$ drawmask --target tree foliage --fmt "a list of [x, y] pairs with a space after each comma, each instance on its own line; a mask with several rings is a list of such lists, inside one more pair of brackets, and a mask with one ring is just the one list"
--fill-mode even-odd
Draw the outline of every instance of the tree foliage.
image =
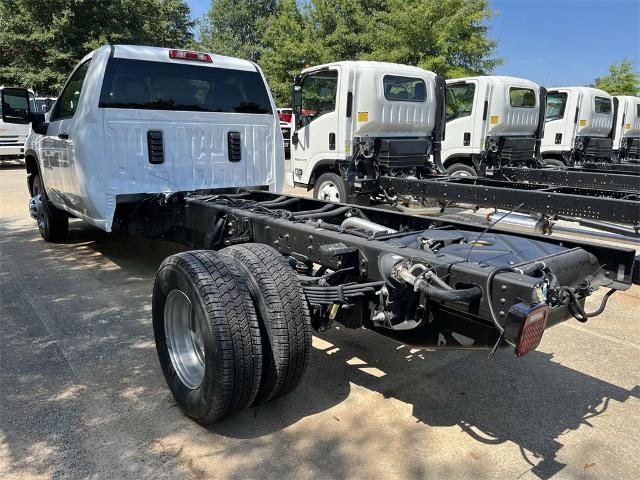
[[192, 40], [190, 10], [184, 0], [111, 0], [107, 1], [89, 0], [0, 0], [0, 84], [33, 87], [40, 93], [57, 94], [74, 66], [85, 54], [101, 45], [112, 43], [179, 47], [188, 45]]
[[252, 60], [258, 60], [264, 26], [263, 19], [275, 13], [278, 2], [277, 0], [212, 0], [210, 8], [204, 19], [200, 21], [200, 29], [197, 41], [199, 48], [205, 51]]
[[601, 89], [614, 96], [621, 95], [636, 95], [640, 94], [640, 73], [634, 72], [632, 60], [623, 60], [613, 64], [608, 69], [608, 74], [604, 76], [596, 78], [591, 86]]
[[493, 15], [486, 0], [309, 0], [300, 6], [295, 0], [281, 0], [275, 15], [265, 18], [260, 63], [268, 78], [270, 86], [279, 103], [289, 103], [291, 78], [306, 64], [316, 64], [344, 60], [376, 60], [421, 66], [447, 77], [490, 73], [502, 61], [493, 57], [496, 42], [488, 37], [486, 21]]

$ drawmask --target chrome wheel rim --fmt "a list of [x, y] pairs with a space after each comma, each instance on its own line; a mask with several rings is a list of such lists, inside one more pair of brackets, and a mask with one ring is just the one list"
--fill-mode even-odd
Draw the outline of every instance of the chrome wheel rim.
[[33, 195], [30, 201], [29, 208], [30, 214], [37, 222], [38, 228], [42, 231], [46, 229], [46, 221], [45, 208], [43, 200], [43, 197], [39, 183], [35, 182], [33, 186]]
[[333, 182], [329, 181], [324, 181], [320, 186], [318, 190], [318, 199], [326, 201], [336, 202], [340, 202], [340, 196], [338, 188]]
[[469, 177], [473, 176], [468, 172], [463, 170], [459, 170], [454, 172], [449, 176], [456, 177]]
[[167, 345], [172, 364], [178, 376], [184, 385], [190, 389], [197, 389], [203, 382], [205, 371], [205, 356], [202, 325], [198, 320], [191, 302], [185, 293], [180, 290], [175, 289], [168, 294], [164, 311], [164, 323]]

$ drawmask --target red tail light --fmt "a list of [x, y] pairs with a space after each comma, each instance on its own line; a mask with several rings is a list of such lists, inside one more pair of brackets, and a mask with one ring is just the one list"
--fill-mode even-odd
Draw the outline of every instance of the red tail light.
[[519, 357], [523, 356], [538, 347], [545, 329], [548, 317], [549, 309], [548, 305], [544, 304], [531, 305], [520, 303], [515, 305], [509, 310], [507, 321], [505, 325], [505, 338], [515, 345], [515, 354]]
[[176, 59], [194, 61], [209, 63], [212, 63], [212, 59], [209, 54], [190, 51], [180, 50], [169, 50], [169, 57], [172, 59]]

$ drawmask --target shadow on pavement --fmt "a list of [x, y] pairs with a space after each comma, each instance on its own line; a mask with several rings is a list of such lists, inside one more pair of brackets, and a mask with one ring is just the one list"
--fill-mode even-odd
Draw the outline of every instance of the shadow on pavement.
[[[182, 469], [174, 475], [205, 475], [184, 453], [185, 444], [169, 442], [178, 432], [208, 455], [219, 455], [220, 461], [239, 462], [231, 478], [256, 477], [268, 467], [271, 476], [286, 476], [302, 464], [316, 472], [329, 468], [327, 476], [344, 474], [349, 462], [340, 451], [346, 445], [377, 441], [373, 438], [333, 436], [315, 440], [288, 432], [276, 446], [269, 437], [309, 416], [334, 407], [349, 398], [352, 384], [410, 405], [416, 421], [428, 427], [457, 426], [477, 442], [488, 445], [515, 442], [537, 477], [546, 479], [562, 471], [565, 465], [556, 460], [563, 433], [576, 429], [607, 410], [610, 401], [623, 402], [639, 394], [638, 386], [630, 391], [555, 363], [552, 355], [536, 351], [519, 360], [506, 351], [489, 361], [486, 352], [429, 352], [414, 350], [368, 331], [335, 329], [316, 337], [308, 374], [296, 392], [270, 404], [248, 410], [205, 431], [183, 415], [169, 394], [156, 359], [150, 317], [150, 301], [153, 278], [162, 258], [183, 249], [179, 245], [138, 239], [125, 234], [108, 234], [73, 223], [69, 242], [58, 245], [42, 243], [36, 229], [17, 229], [6, 221], [0, 223], [1, 290], [2, 377], [3, 391], [0, 406], [0, 453], [15, 471], [28, 475], [68, 475], [78, 479], [99, 471], [114, 477], [173, 476], [165, 467], [168, 461]], [[276, 459], [280, 464], [269, 463], [264, 452], [286, 450], [309, 441], [318, 443], [306, 454]], [[213, 436], [250, 440], [216, 449]], [[425, 476], [417, 465], [408, 465], [399, 477]], [[372, 410], [369, 415], [383, 416], [386, 412]], [[409, 443], [416, 432], [407, 432]]]

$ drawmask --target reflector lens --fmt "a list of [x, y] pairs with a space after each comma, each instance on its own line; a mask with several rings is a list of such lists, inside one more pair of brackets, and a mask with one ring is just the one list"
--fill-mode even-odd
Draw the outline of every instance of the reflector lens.
[[541, 304], [534, 307], [528, 314], [523, 322], [515, 349], [515, 354], [520, 357], [537, 348], [540, 342], [546, 326], [549, 309], [548, 305]]
[[196, 61], [208, 63], [212, 63], [212, 59], [209, 54], [190, 51], [180, 50], [169, 50], [169, 58], [174, 59]]

